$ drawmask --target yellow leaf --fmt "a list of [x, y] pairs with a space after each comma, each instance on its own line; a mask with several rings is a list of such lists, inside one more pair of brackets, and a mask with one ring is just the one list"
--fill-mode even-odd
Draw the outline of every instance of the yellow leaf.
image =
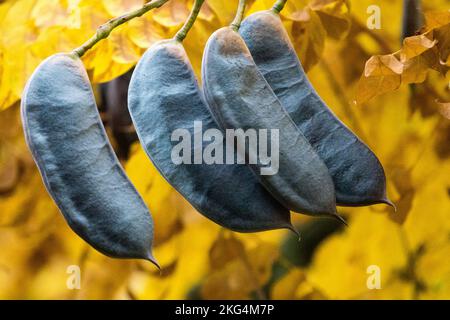
[[395, 273], [407, 263], [407, 257], [402, 244], [399, 232], [399, 227], [383, 215], [375, 214], [368, 209], [360, 209], [358, 213], [353, 214], [348, 227], [343, 233], [335, 235], [325, 240], [316, 253], [312, 264], [307, 275], [309, 283], [322, 292], [328, 297], [334, 299], [355, 299], [364, 295], [371, 291], [367, 286], [367, 280], [369, 276], [367, 272], [368, 266], [377, 265], [381, 269], [382, 288], [388, 285], [387, 283]]
[[274, 285], [271, 291], [271, 298], [277, 300], [294, 299], [296, 291], [300, 283], [306, 281], [306, 278], [304, 272], [297, 268], [293, 268], [278, 281]]
[[105, 23], [114, 16], [108, 13], [100, 1], [96, 1], [94, 2], [87, 2], [80, 4], [81, 18], [82, 23], [81, 28], [82, 28], [82, 32], [86, 34], [86, 41], [89, 37], [93, 36], [99, 26]]
[[324, 49], [326, 32], [317, 13], [309, 9], [305, 9], [300, 11], [294, 12], [291, 16], [294, 21], [286, 23], [291, 25], [289, 29], [293, 42], [293, 44], [305, 70], [307, 72], [319, 61]]
[[254, 283], [249, 273], [251, 272], [246, 268], [245, 264], [240, 261], [235, 260], [225, 265], [225, 267], [213, 272], [204, 282], [201, 291], [202, 298], [207, 299], [249, 299], [249, 293], [257, 287]]
[[[309, 0], [298, 0], [296, 1], [287, 1], [284, 8], [281, 12], [280, 14], [284, 19], [291, 20], [296, 20], [297, 18], [296, 16], [302, 11], [306, 9], [308, 6], [310, 2]], [[260, 2], [264, 3], [265, 1], [264, 8], [258, 9], [261, 10], [268, 9], [272, 7], [274, 3], [274, 1], [273, 0], [271, 4], [269, 0], [262, 1], [256, 0], [255, 5]]]
[[376, 76], [388, 76], [394, 73], [398, 75], [402, 73], [403, 69], [403, 65], [396, 59], [394, 55], [384, 55], [380, 56], [375, 56], [371, 58], [366, 62], [365, 69], [364, 73], [365, 77]]
[[440, 56], [439, 58], [442, 64], [446, 63], [447, 67], [449, 67], [450, 67], [450, 58], [449, 60], [450, 52], [450, 23], [448, 24], [443, 26], [439, 28], [437, 28], [433, 30], [433, 34], [434, 38], [437, 42], [436, 46], [438, 47]]
[[450, 23], [450, 10], [445, 11], [441, 11], [431, 10], [432, 11], [427, 11], [424, 13], [426, 24], [426, 26], [427, 30], [431, 30], [445, 25]]
[[[155, 255], [158, 260], [161, 255], [161, 260], [169, 262], [173, 256], [177, 259], [172, 261], [170, 269], [163, 270], [162, 276], [157, 272], [133, 275], [131, 282], [131, 289], [136, 296], [141, 299], [181, 299], [186, 298], [190, 290], [204, 278], [208, 268], [208, 250], [216, 237], [219, 229], [216, 225], [202, 217], [199, 221], [192, 222], [170, 240], [171, 244], [164, 244], [155, 248]], [[168, 254], [168, 258], [163, 256]]]
[[310, 4], [310, 8], [316, 12], [329, 36], [335, 39], [341, 39], [346, 36], [350, 28], [351, 22], [349, 12], [349, 8], [348, 1], [344, 0], [315, 0]]
[[[127, 59], [134, 60], [134, 52], [130, 53], [125, 51], [123, 54], [131, 54], [130, 58], [126, 55], [122, 56], [121, 49], [118, 45], [113, 43], [110, 38], [98, 43], [95, 47], [87, 52], [83, 57], [83, 61], [87, 70], [93, 75], [91, 81], [94, 83], [98, 83], [110, 81], [115, 78], [123, 74], [129, 70], [134, 66], [135, 62], [124, 63]], [[129, 41], [129, 39], [119, 39], [119, 41]], [[113, 56], [117, 57], [113, 60]], [[115, 61], [116, 58], [120, 62]], [[120, 60], [124, 58], [124, 61]]]
[[306, 22], [310, 20], [311, 19], [310, 12], [308, 9], [304, 9], [293, 12], [289, 15], [288, 19], [291, 20], [301, 22]]
[[[41, 61], [41, 59], [33, 55], [33, 54], [27, 45], [22, 46], [18, 45], [14, 50], [8, 50], [4, 55], [4, 61], [6, 62], [4, 65], [4, 75], [9, 77], [3, 80], [9, 79], [8, 80], [10, 88], [9, 97], [12, 103], [18, 100], [20, 97], [27, 81], [29, 77]], [[7, 103], [4, 107], [9, 107]]]
[[112, 45], [112, 60], [120, 64], [135, 64], [139, 59], [141, 55], [140, 49], [131, 41], [125, 29], [118, 28], [112, 32], [108, 38]]
[[3, 20], [5, 16], [8, 12], [10, 8], [13, 4], [13, 1], [8, 1], [0, 3], [0, 21], [4, 21]]
[[426, 78], [428, 73], [428, 69], [429, 65], [422, 55], [420, 55], [408, 60], [404, 64], [404, 70], [402, 76], [402, 81], [404, 84], [411, 83], [419, 83], [424, 82]]
[[155, 23], [151, 14], [148, 14], [144, 16], [133, 20], [129, 22], [128, 33], [129, 37], [138, 47], [143, 48], [147, 48], [156, 42], [166, 37], [168, 29], [164, 27], [159, 24]]
[[[414, 202], [408, 217], [403, 226], [408, 235], [408, 240], [410, 245], [413, 249], [425, 244], [432, 244], [445, 238], [449, 234], [450, 228], [450, 221], [448, 218], [448, 214], [450, 207], [448, 187], [450, 184], [450, 180], [448, 176], [441, 173], [450, 171], [450, 163], [449, 159], [441, 159], [433, 152], [431, 148], [428, 148], [424, 151], [419, 150], [421, 156], [419, 161], [416, 162], [413, 177], [418, 185]], [[438, 141], [438, 137], [434, 138], [428, 134], [427, 142], [431, 139], [430, 143], [425, 145], [433, 147], [433, 140]]]
[[0, 110], [8, 107], [15, 103], [20, 97], [27, 79], [39, 62], [28, 50], [27, 46], [35, 40], [37, 31], [32, 22], [31, 14], [35, 0], [19, 0], [8, 6], [3, 7], [5, 11], [2, 12], [3, 19], [0, 23], [0, 28], [2, 32], [0, 39], [0, 49], [2, 52], [2, 59], [3, 63], [0, 87]]
[[[267, 10], [271, 8], [275, 2], [276, 1], [266, 0], [256, 0], [251, 3], [247, 3], [247, 6], [246, 15], [249, 15], [259, 11]], [[237, 1], [236, 3], [236, 9], [237, 7]], [[285, 12], [283, 9], [282, 13]], [[286, 2], [289, 3], [289, 2], [290, 1]]]
[[34, 56], [40, 58], [42, 60], [51, 55], [60, 52], [68, 52], [74, 49], [82, 40], [77, 30], [70, 30], [64, 27], [58, 26], [52, 26], [42, 30], [36, 40], [29, 47]]
[[0, 194], [11, 191], [17, 183], [18, 177], [18, 160], [14, 157], [11, 156], [7, 157], [1, 151], [0, 156]]
[[145, 2], [146, 1], [140, 0], [102, 0], [102, 2], [104, 6], [110, 15], [116, 17], [121, 15], [125, 13], [133, 11], [143, 6]]
[[[198, 19], [203, 20], [210, 22], [211, 22], [218, 17], [217, 16], [210, 6], [206, 0], [203, 4], [198, 16]], [[190, 8], [191, 10], [192, 8], [192, 4]]]
[[166, 27], [175, 27], [179, 26], [184, 23], [187, 18], [189, 14], [189, 9], [187, 4], [187, 0], [178, 0], [176, 1], [170, 1], [161, 7], [153, 11], [153, 17], [154, 21]]
[[341, 5], [349, 6], [348, 0], [314, 0], [310, 1], [309, 6], [314, 10], [320, 10], [328, 7], [331, 9], [338, 10], [336, 11], [342, 10]]
[[232, 260], [237, 259], [241, 259], [245, 254], [245, 248], [244, 244], [230, 233], [225, 231], [223, 231], [218, 238], [213, 244], [211, 248], [209, 253], [210, 257], [210, 267], [213, 269], [217, 269], [221, 268], [225, 265]]
[[184, 46], [187, 52], [195, 72], [199, 81], [201, 80], [201, 66], [204, 48], [209, 37], [220, 25], [216, 24], [208, 23], [202, 20], [198, 20], [194, 25], [190, 32], [188, 34], [184, 42]]
[[271, 272], [272, 264], [278, 256], [278, 252], [277, 247], [265, 242], [259, 242], [256, 247], [245, 250], [242, 242], [235, 238], [233, 233], [226, 231], [221, 233], [212, 247], [210, 253], [210, 264], [212, 272], [210, 276], [206, 279], [202, 287], [202, 297], [209, 299], [246, 299], [250, 298], [250, 293], [255, 292], [261, 298], [262, 293], [261, 288], [269, 279]]
[[299, 299], [306, 300], [306, 299], [311, 300], [322, 300], [326, 298], [312, 285], [308, 282], [306, 281], [300, 283], [295, 292], [295, 299]]
[[271, 273], [273, 264], [279, 256], [279, 250], [278, 245], [274, 245], [270, 243], [266, 242], [261, 242], [258, 246], [248, 251], [249, 261], [253, 273], [256, 277], [257, 281], [261, 284], [265, 284], [269, 280]]
[[[180, 196], [176, 192], [158, 172], [140, 146], [136, 144], [133, 148], [130, 158], [125, 167], [128, 175], [148, 206], [152, 214], [155, 221], [155, 244], [161, 243], [167, 240], [176, 231], [180, 224], [180, 215], [181, 209], [180, 204]], [[142, 174], [143, 171], [147, 174]]]
[[80, 17], [78, 7], [77, 5], [79, 1], [73, 1], [69, 2], [66, 0], [38, 0], [34, 6], [31, 15], [34, 20], [35, 25], [40, 28], [44, 28], [54, 26], [74, 26], [76, 27], [80, 25]]
[[450, 120], [450, 102], [438, 102], [439, 106], [439, 111], [441, 114], [441, 115], [445, 117], [445, 118]]
[[450, 252], [450, 243], [444, 237], [442, 241], [432, 243], [424, 248], [424, 254], [418, 258], [417, 267], [418, 278], [425, 284], [426, 288], [425, 292], [420, 292], [420, 299], [448, 299], [450, 292], [450, 271], [447, 263], [443, 262], [443, 257], [448, 257], [448, 253]]
[[236, 12], [238, 5], [238, 0], [229, 0], [225, 1], [221, 0], [205, 0], [208, 5], [218, 18], [220, 23], [222, 26], [231, 24], [232, 21], [236, 13]]

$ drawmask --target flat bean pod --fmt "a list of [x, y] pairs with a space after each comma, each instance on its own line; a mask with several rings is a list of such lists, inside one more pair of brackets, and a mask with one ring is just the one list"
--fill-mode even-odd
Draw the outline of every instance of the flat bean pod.
[[259, 69], [295, 123], [327, 165], [333, 179], [336, 191], [337, 204], [345, 206], [359, 206], [380, 203], [391, 204], [386, 195], [386, 180], [383, 167], [373, 152], [348, 128], [339, 120], [323, 101], [309, 82], [278, 14], [268, 10], [253, 14], [246, 18], [241, 25], [240, 32], [248, 47]]
[[39, 169], [46, 187], [70, 226], [78, 235], [99, 251], [111, 257], [124, 258], [142, 258], [154, 262], [151, 251], [153, 235], [153, 223], [148, 209], [138, 193], [125, 174], [108, 140], [96, 106], [95, 100], [87, 74], [81, 61], [78, 57], [68, 54], [57, 54], [46, 59], [36, 70], [28, 82], [23, 95], [21, 111], [26, 140]]
[[294, 211], [314, 215], [336, 215], [334, 186], [326, 166], [300, 131], [289, 116], [255, 64], [248, 49], [239, 34], [230, 27], [225, 27], [215, 32], [209, 39], [203, 56], [202, 73], [206, 99], [211, 110], [220, 124], [222, 129], [256, 129], [279, 130], [279, 172], [273, 175], [260, 175], [261, 164], [250, 166], [259, 177], [261, 182], [271, 194], [287, 207]]
[[[215, 129], [220, 133], [206, 105], [189, 60], [182, 44], [174, 40], [167, 40], [156, 43], [145, 53], [134, 71], [129, 88], [129, 109], [140, 140], [149, 157], [165, 179], [203, 215], [222, 226], [240, 232], [251, 232], [282, 228], [291, 228], [289, 211], [274, 199], [259, 183], [247, 166], [215, 163], [207, 164], [203, 162], [199, 164], [176, 164], [172, 161], [171, 152], [175, 142], [171, 142], [171, 134], [178, 129], [185, 129], [194, 137], [194, 121], [200, 121], [204, 130]], [[191, 144], [191, 154], [194, 154], [194, 144]], [[203, 144], [201, 152], [207, 147]]]

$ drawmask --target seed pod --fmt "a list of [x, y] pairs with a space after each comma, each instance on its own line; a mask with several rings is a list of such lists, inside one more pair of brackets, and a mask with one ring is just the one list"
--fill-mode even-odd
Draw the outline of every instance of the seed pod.
[[240, 29], [240, 33], [247, 45], [259, 69], [295, 123], [306, 137], [327, 166], [333, 179], [336, 191], [337, 204], [345, 206], [357, 206], [381, 203], [390, 203], [386, 196], [386, 181], [384, 171], [378, 159], [368, 147], [338, 119], [322, 100], [309, 82], [281, 21], [280, 16], [272, 11], [263, 11], [251, 15], [244, 20]]
[[[256, 129], [279, 130], [279, 172], [272, 175], [260, 175], [261, 164], [250, 166], [259, 177], [262, 183], [271, 194], [287, 207], [294, 211], [314, 215], [336, 215], [335, 196], [333, 184], [327, 168], [300, 131], [295, 125], [256, 66], [243, 40], [236, 31], [229, 27], [225, 27], [215, 32], [208, 41], [203, 58], [202, 72], [206, 99], [211, 110], [220, 123], [222, 129]], [[247, 156], [251, 156], [251, 151], [247, 151]]]
[[109, 142], [99, 115], [88, 77], [83, 65], [77, 56], [66, 54], [57, 54], [46, 59], [36, 70], [30, 79], [24, 91], [22, 102], [22, 119], [27, 142], [39, 169], [46, 187], [72, 229], [96, 249], [106, 255], [117, 258], [142, 258], [154, 262], [151, 252], [153, 233], [153, 223], [148, 209], [134, 187], [126, 176]]
[[[194, 121], [201, 121], [203, 131], [214, 129], [220, 133], [205, 104], [202, 92], [199, 88], [189, 60], [182, 44], [174, 40], [157, 42], [144, 55], [138, 64], [131, 79], [129, 90], [129, 109], [140, 140], [148, 155], [159, 171], [172, 186], [191, 203], [194, 208], [208, 218], [225, 227], [240, 232], [253, 232], [279, 228], [292, 228], [288, 210], [271, 197], [259, 183], [247, 166], [243, 165], [194, 163], [190, 164], [176, 164], [172, 161], [171, 154], [175, 143], [170, 140], [175, 130], [185, 129], [194, 137]], [[196, 151], [192, 143], [190, 150], [193, 155]], [[201, 150], [202, 154], [207, 146], [203, 145]]]

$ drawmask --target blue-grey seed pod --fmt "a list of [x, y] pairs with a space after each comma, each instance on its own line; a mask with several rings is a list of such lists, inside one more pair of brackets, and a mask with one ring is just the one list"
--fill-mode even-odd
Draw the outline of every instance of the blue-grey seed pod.
[[386, 180], [383, 167], [373, 152], [347, 127], [337, 118], [320, 97], [310, 83], [304, 71], [278, 14], [270, 10], [255, 13], [246, 18], [241, 25], [240, 32], [248, 47], [257, 66], [297, 126], [303, 133], [327, 166], [332, 176], [336, 191], [337, 204], [344, 206], [360, 206], [381, 203], [391, 204], [386, 195]]
[[109, 256], [117, 258], [140, 258], [149, 260], [155, 263], [151, 251], [153, 235], [153, 223], [148, 209], [140, 196], [125, 174], [109, 142], [98, 112], [88, 76], [80, 59], [72, 54], [56, 54], [45, 60], [35, 71], [28, 82], [23, 95], [21, 111], [26, 140], [41, 174], [46, 187], [70, 226], [78, 235], [99, 251]]
[[255, 64], [248, 49], [239, 34], [230, 27], [225, 27], [212, 34], [207, 43], [203, 57], [202, 72], [205, 96], [211, 110], [223, 130], [241, 128], [245, 130], [251, 128], [258, 130], [264, 129], [273, 130], [279, 130], [279, 169], [277, 173], [272, 175], [260, 175], [261, 164], [250, 166], [259, 177], [261, 182], [274, 197], [288, 208], [296, 212], [314, 215], [336, 215], [334, 186], [330, 175], [326, 166], [294, 123]]
[[[291, 228], [289, 211], [279, 203], [261, 186], [256, 178], [246, 165], [208, 163], [177, 164], [172, 161], [171, 152], [175, 143], [171, 141], [171, 134], [178, 129], [185, 129], [194, 137], [194, 121], [202, 122], [203, 131], [218, 128], [207, 108], [188, 57], [182, 44], [175, 40], [166, 40], [154, 44], [144, 55], [136, 67], [130, 83], [128, 104], [131, 116], [142, 145], [153, 163], [166, 180], [199, 212], [221, 226], [240, 232], [253, 232], [281, 228]], [[194, 144], [191, 144], [191, 154], [195, 153]], [[202, 145], [201, 153], [207, 145]]]

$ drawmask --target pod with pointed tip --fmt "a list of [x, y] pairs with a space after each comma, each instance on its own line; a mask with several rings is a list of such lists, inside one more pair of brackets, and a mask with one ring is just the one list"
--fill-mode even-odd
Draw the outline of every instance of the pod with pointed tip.
[[[194, 136], [194, 121], [201, 122], [203, 131], [212, 130], [219, 131], [206, 105], [189, 60], [182, 44], [175, 40], [166, 40], [154, 44], [144, 55], [134, 71], [129, 88], [129, 109], [140, 140], [149, 157], [165, 179], [203, 215], [222, 226], [240, 232], [253, 232], [281, 228], [291, 228], [289, 211], [274, 199], [270, 195], [259, 183], [247, 166], [226, 164], [207, 164], [203, 162], [199, 164], [173, 163], [171, 155], [175, 143], [170, 140], [175, 130], [185, 130]], [[191, 144], [191, 155], [195, 153], [194, 144]], [[200, 151], [204, 151], [207, 145], [203, 145]]]
[[336, 191], [337, 204], [345, 206], [358, 206], [384, 203], [391, 204], [386, 195], [386, 180], [383, 168], [376, 156], [354, 133], [342, 123], [326, 105], [314, 89], [307, 78], [299, 60], [280, 19], [279, 15], [270, 10], [255, 13], [246, 18], [241, 25], [240, 32], [248, 47], [257, 66], [295, 123], [327, 165], [333, 179]]
[[21, 110], [26, 140], [41, 174], [46, 187], [70, 226], [78, 235], [99, 251], [109, 256], [119, 258], [140, 258], [149, 260], [155, 263], [151, 253], [153, 234], [153, 223], [148, 209], [138, 193], [125, 174], [108, 140], [96, 106], [95, 100], [86, 71], [80, 59], [72, 54], [56, 54], [43, 61], [30, 78], [23, 95]]
[[202, 72], [206, 100], [211, 110], [223, 130], [228, 129], [254, 129], [279, 130], [279, 167], [278, 172], [272, 175], [260, 175], [261, 165], [250, 165], [258, 176], [263, 185], [282, 203], [291, 210], [302, 213], [314, 215], [336, 215], [334, 186], [326, 166], [300, 131], [295, 125], [256, 66], [241, 36], [229, 26], [215, 32], [208, 40], [203, 57]]

